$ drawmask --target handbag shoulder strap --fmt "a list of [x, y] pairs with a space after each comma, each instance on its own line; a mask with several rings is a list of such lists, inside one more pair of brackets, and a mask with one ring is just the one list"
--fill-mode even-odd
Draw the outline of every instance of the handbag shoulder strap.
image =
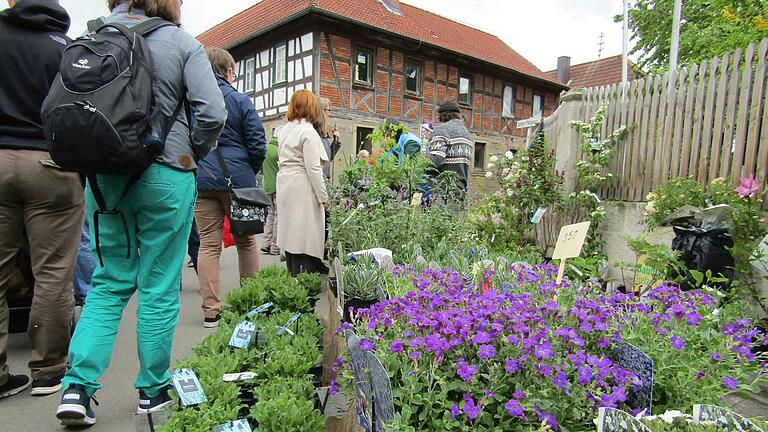
[[231, 189], [232, 187], [231, 175], [226, 165], [224, 157], [219, 146], [215, 150], [219, 163], [221, 167], [229, 188]]

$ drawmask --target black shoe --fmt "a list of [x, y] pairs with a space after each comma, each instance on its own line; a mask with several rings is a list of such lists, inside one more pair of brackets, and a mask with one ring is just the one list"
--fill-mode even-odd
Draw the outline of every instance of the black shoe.
[[260, 251], [265, 254], [269, 254], [270, 252], [270, 248], [268, 247], [264, 247], [260, 248]]
[[191, 260], [187, 263], [187, 267], [190, 268], [194, 268], [194, 262]]
[[170, 396], [168, 392], [171, 388], [169, 385], [160, 390], [157, 396], [153, 397], [148, 397], [143, 391], [139, 391], [139, 396], [138, 413], [146, 413], [159, 411], [174, 404], [175, 402]]
[[62, 389], [61, 377], [57, 378], [41, 380], [33, 380], [31, 387], [32, 387], [31, 394], [33, 396], [43, 396], [50, 395], [57, 392]]
[[203, 327], [208, 328], [217, 328], [221, 319], [221, 315], [217, 314], [215, 317], [211, 318], [205, 317], [204, 320]]
[[[92, 398], [88, 397], [84, 387], [75, 383], [65, 390], [60, 404], [57, 409], [56, 417], [61, 420], [61, 424], [67, 426], [90, 426], [96, 424], [95, 415], [91, 407], [90, 402]], [[94, 403], [98, 404], [94, 399]]]
[[14, 395], [19, 393], [23, 391], [29, 387], [31, 382], [28, 376], [22, 375], [8, 375], [7, 382], [0, 387], [0, 399]]

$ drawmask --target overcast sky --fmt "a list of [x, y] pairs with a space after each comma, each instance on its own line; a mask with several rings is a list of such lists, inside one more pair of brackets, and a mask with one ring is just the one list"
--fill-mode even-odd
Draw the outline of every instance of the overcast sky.
[[[622, 35], [621, 24], [613, 22], [613, 16], [622, 11], [622, 0], [401, 0], [407, 3], [464, 23], [496, 35], [544, 71], [555, 69], [557, 56], [570, 55], [573, 64], [594, 60], [598, 55], [599, 33], [605, 33], [602, 57], [621, 54]], [[258, 0], [184, 0], [182, 9], [184, 26], [191, 34], [196, 35], [254, 4]], [[79, 35], [84, 30], [86, 21], [108, 13], [105, 0], [59, 0], [72, 16], [71, 36]], [[7, 0], [0, 0], [0, 8], [7, 8]]]

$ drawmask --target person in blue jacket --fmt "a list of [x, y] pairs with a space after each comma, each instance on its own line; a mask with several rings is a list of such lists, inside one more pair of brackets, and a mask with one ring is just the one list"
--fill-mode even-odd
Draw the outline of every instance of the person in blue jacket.
[[[204, 328], [216, 327], [219, 323], [221, 306], [220, 293], [220, 258], [222, 247], [222, 234], [225, 216], [230, 213], [230, 196], [227, 182], [216, 152], [221, 152], [231, 177], [233, 188], [256, 187], [256, 174], [260, 170], [266, 155], [266, 140], [262, 123], [250, 99], [233, 88], [235, 61], [228, 52], [219, 48], [207, 48], [206, 52], [224, 98], [228, 114], [225, 127], [219, 138], [217, 148], [199, 163], [198, 180], [198, 197], [195, 210], [195, 218], [199, 229], [200, 245], [198, 260], [198, 270], [201, 293], [203, 298]], [[239, 271], [241, 279], [253, 276], [259, 269], [259, 249], [255, 235], [234, 236], [239, 260]]]
[[404, 126], [394, 118], [388, 117], [385, 121], [385, 129], [395, 141], [395, 146], [390, 152], [399, 158], [398, 159], [402, 161], [404, 157], [413, 157], [420, 153], [422, 146], [422, 141], [418, 136], [406, 131]]

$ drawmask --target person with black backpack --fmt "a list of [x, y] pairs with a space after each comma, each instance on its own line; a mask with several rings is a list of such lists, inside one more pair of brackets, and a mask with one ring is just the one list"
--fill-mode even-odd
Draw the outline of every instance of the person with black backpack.
[[70, 22], [67, 12], [53, 0], [10, 0], [10, 8], [0, 13], [0, 398], [19, 393], [30, 386], [29, 376], [10, 374], [6, 365], [9, 318], [6, 296], [25, 228], [29, 239], [32, 272], [34, 276], [34, 293], [29, 317], [28, 335], [33, 347], [29, 367], [32, 372], [32, 395], [48, 395], [61, 390], [61, 379], [65, 372], [74, 302], [72, 291], [73, 273], [83, 215], [83, 196], [78, 174], [63, 171], [52, 162], [43, 129], [40, 109], [58, 70], [62, 54], [69, 40], [66, 35]]
[[134, 386], [139, 390], [138, 412], [157, 412], [173, 403], [168, 393], [171, 350], [180, 307], [179, 287], [196, 200], [195, 161], [203, 158], [214, 145], [226, 121], [225, 105], [202, 45], [179, 27], [181, 14], [179, 0], [108, 0], [112, 14], [101, 23], [89, 23], [90, 33], [74, 41], [64, 52], [58, 76], [43, 107], [44, 125], [54, 160], [64, 168], [87, 174], [86, 205], [98, 264], [92, 278], [92, 287], [74, 334], [69, 351], [71, 366], [62, 381], [65, 389], [56, 415], [64, 425], [94, 425], [95, 415], [91, 406], [92, 395], [101, 387], [99, 380], [110, 362], [123, 310], [134, 293], [138, 291], [137, 345], [140, 369]]

